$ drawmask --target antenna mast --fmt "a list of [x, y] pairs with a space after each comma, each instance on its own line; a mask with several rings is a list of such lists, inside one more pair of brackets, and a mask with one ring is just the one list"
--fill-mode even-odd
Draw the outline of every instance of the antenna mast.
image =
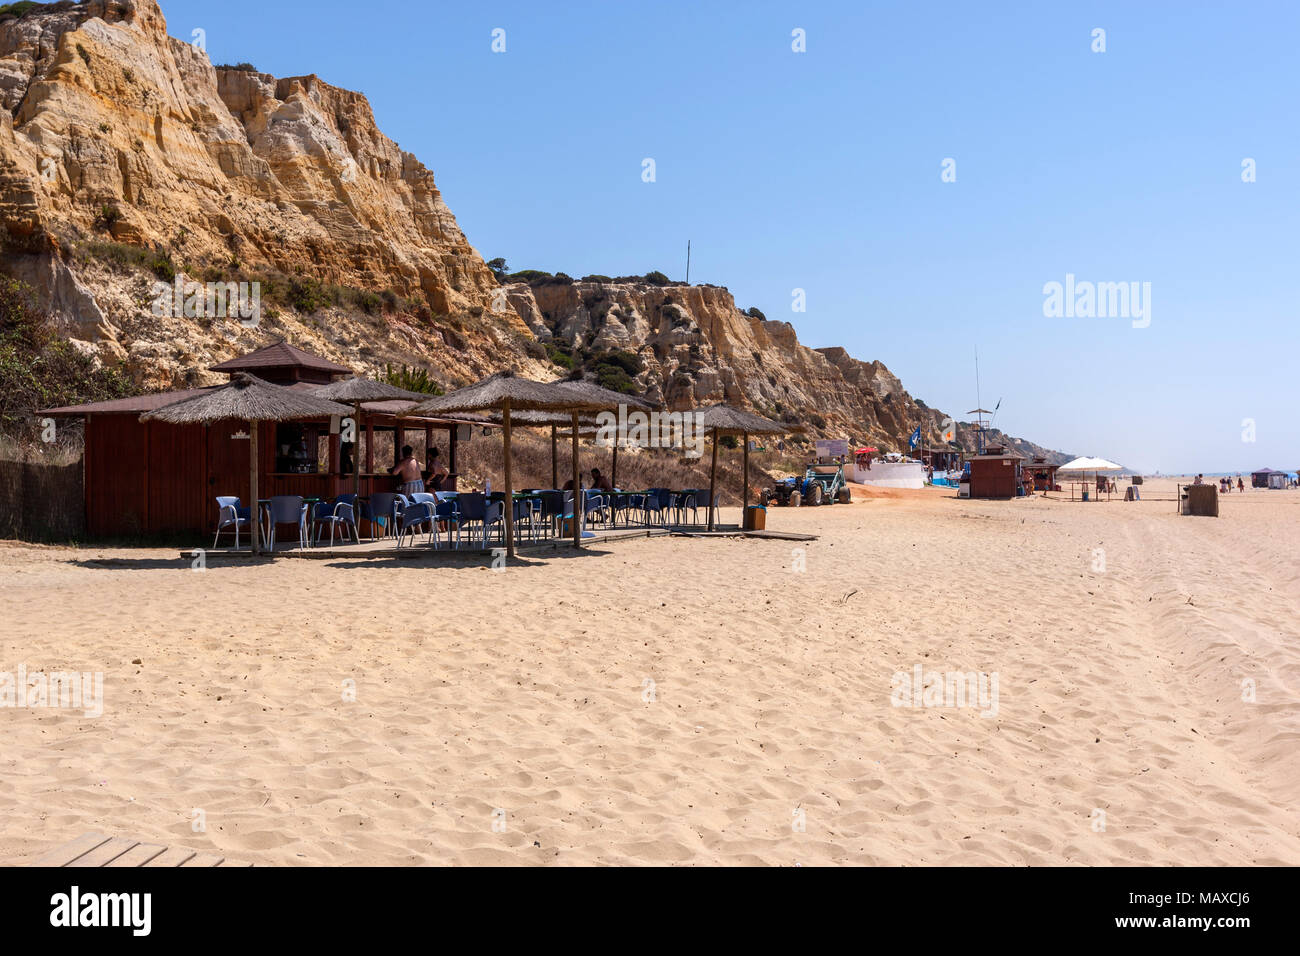
[[688, 238], [687, 256], [686, 261], [686, 284], [690, 285], [690, 269], [691, 247], [691, 242]]

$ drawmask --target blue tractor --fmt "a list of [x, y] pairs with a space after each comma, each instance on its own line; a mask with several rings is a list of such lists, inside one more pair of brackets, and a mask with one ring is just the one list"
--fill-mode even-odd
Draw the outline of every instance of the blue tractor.
[[842, 465], [837, 463], [809, 465], [803, 477], [792, 476], [777, 482], [767, 497], [782, 506], [799, 507], [803, 505], [814, 506], [833, 503], [851, 503], [851, 494], [846, 482]]

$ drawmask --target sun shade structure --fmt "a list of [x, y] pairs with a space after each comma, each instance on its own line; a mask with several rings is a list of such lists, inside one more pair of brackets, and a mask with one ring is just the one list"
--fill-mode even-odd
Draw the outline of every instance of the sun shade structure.
[[1057, 471], [1078, 471], [1082, 472], [1095, 471], [1123, 471], [1123, 466], [1105, 459], [1084, 456], [1077, 458], [1060, 466]]
[[[337, 402], [346, 402], [352, 404], [354, 409], [353, 422], [354, 429], [360, 430], [362, 418], [361, 403], [370, 402], [400, 400], [421, 401], [429, 397], [425, 394], [414, 392], [364, 377], [353, 377], [321, 386], [311, 392], [314, 397]], [[360, 494], [360, 455], [354, 452], [358, 444], [354, 445], [353, 464], [353, 493]]]
[[1079, 472], [1084, 473], [1084, 481], [1086, 482], [1086, 472], [1093, 472], [1097, 474], [1105, 472], [1123, 471], [1123, 466], [1102, 458], [1084, 456], [1075, 459], [1059, 467], [1057, 472]]
[[800, 426], [790, 425], [774, 422], [757, 414], [723, 404], [717, 404], [702, 409], [702, 425], [707, 433], [713, 433], [713, 441], [708, 509], [710, 532], [714, 529], [717, 453], [719, 437], [724, 434], [738, 434], [742, 435], [743, 457], [742, 522], [745, 508], [749, 505], [748, 438], [750, 434], [762, 435], [781, 434], [803, 430]]
[[258, 422], [275, 422], [348, 415], [353, 411], [349, 406], [326, 400], [309, 393], [268, 383], [246, 372], [234, 372], [229, 384], [148, 412], [141, 416], [141, 421], [157, 420], [171, 424], [209, 424], [225, 420], [240, 420], [249, 422], [250, 436], [250, 520], [254, 553], [260, 551], [260, 523], [257, 518], [258, 498]]
[[[533, 428], [549, 427], [551, 444], [551, 487], [558, 489], [558, 441], [560, 429], [572, 429], [572, 414], [556, 412], [526, 411], [524, 412], [512, 412], [512, 425]], [[579, 432], [581, 436], [586, 437], [596, 434], [598, 430], [594, 417], [587, 413], [579, 417]], [[501, 413], [492, 412], [485, 419], [496, 424], [501, 424]], [[614, 450], [616, 467], [617, 445]]]
[[[565, 380], [556, 384], [587, 397], [609, 402], [608, 411], [615, 411], [621, 406], [626, 406], [629, 410], [646, 412], [656, 409], [653, 404], [637, 396], [615, 391], [585, 380]], [[612, 444], [611, 485], [617, 487], [617, 471], [619, 442], [617, 434]]]
[[581, 502], [577, 452], [580, 414], [614, 410], [629, 397], [602, 389], [614, 398], [602, 397], [573, 383], [541, 383], [518, 376], [512, 371], [502, 371], [445, 395], [432, 398], [412, 408], [410, 414], [437, 414], [461, 412], [500, 412], [502, 418], [505, 474], [505, 509], [507, 556], [514, 557], [513, 480], [511, 445], [512, 412], [568, 412], [572, 429], [574, 502], [573, 538], [575, 546], [581, 545], [581, 528], [576, 515]]

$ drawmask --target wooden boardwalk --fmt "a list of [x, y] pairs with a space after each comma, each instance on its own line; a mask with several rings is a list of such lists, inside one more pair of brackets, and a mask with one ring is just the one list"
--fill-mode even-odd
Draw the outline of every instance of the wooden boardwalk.
[[127, 838], [111, 838], [98, 833], [90, 832], [42, 856], [28, 865], [38, 867], [248, 867], [253, 864], [227, 858], [216, 854], [141, 842]]

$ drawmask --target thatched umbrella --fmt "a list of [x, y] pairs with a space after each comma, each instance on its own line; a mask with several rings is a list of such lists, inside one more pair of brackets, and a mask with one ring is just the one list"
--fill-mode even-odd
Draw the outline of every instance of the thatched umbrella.
[[[507, 556], [514, 557], [513, 482], [511, 443], [511, 413], [516, 411], [569, 412], [575, 429], [574, 444], [576, 453], [578, 417], [580, 413], [607, 410], [609, 403], [558, 384], [541, 383], [517, 376], [513, 371], [502, 371], [448, 394], [429, 399], [410, 410], [410, 414], [432, 414], [499, 411], [502, 415], [506, 504], [505, 508]], [[576, 454], [574, 468], [575, 500], [574, 543], [580, 545], [581, 533], [576, 516], [579, 501]]]
[[[655, 408], [653, 404], [637, 396], [615, 391], [585, 380], [567, 380], [554, 383], [569, 390], [595, 400], [607, 403], [606, 410], [615, 411], [621, 406], [640, 411], [649, 411]], [[616, 486], [619, 441], [616, 434], [612, 447], [611, 486]], [[575, 439], [573, 448], [575, 459], [577, 454], [577, 443]]]
[[361, 403], [399, 399], [421, 401], [427, 398], [427, 394], [410, 391], [370, 379], [359, 377], [353, 377], [321, 386], [311, 391], [312, 395], [327, 400], [352, 404], [355, 410], [354, 427], [357, 431], [357, 440], [354, 444], [353, 456], [354, 466], [354, 494], [359, 494], [359, 478], [360, 456], [359, 430], [361, 426]]
[[258, 422], [276, 422], [348, 415], [352, 410], [347, 406], [319, 398], [311, 394], [268, 383], [246, 372], [235, 372], [227, 385], [162, 407], [141, 416], [142, 421], [156, 420], [174, 424], [206, 424], [229, 419], [248, 421], [250, 433], [250, 520], [254, 553], [260, 552], [260, 522], [257, 517], [258, 503]]
[[[551, 440], [551, 488], [558, 488], [558, 445], [559, 429], [572, 429], [572, 415], [567, 413], [534, 411], [526, 412], [512, 412], [512, 425], [528, 427], [549, 427]], [[599, 432], [594, 416], [583, 415], [579, 417], [579, 433], [585, 437]], [[502, 417], [498, 412], [485, 416], [487, 420], [500, 425]]]
[[779, 434], [801, 430], [798, 426], [787, 425], [775, 422], [753, 413], [723, 404], [716, 404], [702, 410], [702, 427], [713, 435], [713, 441], [708, 508], [709, 519], [708, 530], [714, 530], [714, 508], [718, 442], [721, 434], [741, 434], [744, 449], [743, 462], [742, 522], [745, 509], [749, 504], [748, 440], [749, 434]]

